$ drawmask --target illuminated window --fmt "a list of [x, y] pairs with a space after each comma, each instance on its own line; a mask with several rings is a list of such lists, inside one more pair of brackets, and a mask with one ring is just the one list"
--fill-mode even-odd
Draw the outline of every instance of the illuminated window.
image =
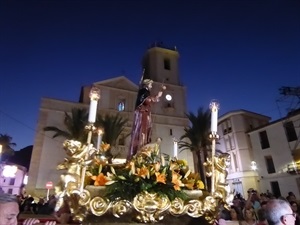
[[123, 100], [119, 102], [118, 105], [118, 111], [124, 111], [125, 109], [125, 100]]

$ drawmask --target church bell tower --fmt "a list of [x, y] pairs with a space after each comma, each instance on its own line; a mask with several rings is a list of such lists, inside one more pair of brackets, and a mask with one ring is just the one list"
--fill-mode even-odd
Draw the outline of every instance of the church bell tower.
[[166, 47], [161, 43], [155, 43], [151, 45], [144, 55], [142, 62], [142, 66], [144, 70], [144, 78], [152, 79], [154, 81], [160, 83], [176, 85], [180, 85], [179, 78], [179, 68], [178, 66], [179, 54], [175, 47], [172, 48]]

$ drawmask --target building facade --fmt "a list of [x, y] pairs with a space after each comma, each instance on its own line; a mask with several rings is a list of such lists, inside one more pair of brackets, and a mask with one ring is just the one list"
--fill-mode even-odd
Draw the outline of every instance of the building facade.
[[220, 117], [218, 127], [220, 138], [218, 148], [223, 152], [229, 153], [231, 158], [231, 164], [228, 173], [228, 182], [232, 190], [247, 197], [247, 189], [252, 188], [261, 193], [271, 192], [276, 196], [281, 196], [286, 197], [291, 190], [299, 199], [300, 195], [300, 140], [299, 136], [300, 132], [300, 113], [295, 113], [278, 120], [271, 122], [269, 117], [244, 110], [238, 110], [229, 112]]
[[268, 124], [271, 118], [269, 117], [252, 112], [244, 110], [237, 110], [226, 113], [219, 118], [218, 128], [218, 132], [220, 139], [218, 140], [219, 144], [216, 148], [224, 152], [230, 153], [231, 163], [228, 172], [228, 182], [232, 190], [243, 195], [243, 196], [247, 196], [247, 190], [250, 188], [259, 189], [259, 179], [257, 171], [252, 169], [251, 164], [254, 159], [254, 154], [253, 150], [249, 136], [247, 132], [261, 126]]
[[261, 191], [265, 192], [268, 190], [276, 196], [281, 196], [286, 197], [291, 190], [299, 200], [300, 196], [300, 135], [300, 112], [298, 109], [298, 113], [291, 114], [285, 117], [271, 123], [248, 132], [251, 142], [254, 155], [253, 159], [257, 165], [258, 178]]
[[27, 169], [24, 167], [19, 165], [13, 164], [1, 163], [0, 166], [0, 192], [7, 193], [15, 195], [20, 195], [23, 189], [23, 188], [27, 181]]
[[[43, 128], [47, 126], [54, 126], [64, 130], [63, 121], [66, 112], [70, 112], [74, 108], [88, 108], [90, 103], [89, 93], [92, 86], [98, 87], [101, 92], [101, 96], [98, 102], [98, 113], [103, 114], [114, 114], [118, 113], [129, 121], [124, 132], [124, 140], [121, 135], [118, 146], [115, 150], [119, 153], [121, 157], [126, 158], [127, 152], [129, 148], [130, 136], [126, 137], [131, 131], [134, 107], [139, 86], [124, 76], [120, 76], [110, 79], [96, 82], [88, 86], [82, 87], [79, 103], [48, 98], [42, 98], [40, 107], [36, 133], [28, 178], [27, 193], [33, 195], [43, 195], [46, 189], [45, 184], [51, 180], [54, 184], [58, 182], [61, 172], [56, 169], [56, 166], [63, 161], [65, 154], [62, 144], [64, 139], [60, 137], [53, 139], [51, 133], [43, 131]], [[148, 78], [154, 80], [152, 92], [154, 94], [161, 90], [162, 84], [167, 87], [160, 101], [152, 106], [152, 118], [153, 124], [152, 141], [159, 137], [163, 140], [161, 144], [161, 152], [172, 156], [173, 152], [174, 140], [184, 134], [184, 127], [188, 126], [189, 122], [185, 115], [187, 111], [186, 102], [186, 88], [180, 83], [179, 70], [179, 52], [174, 48], [168, 48], [161, 46], [153, 45], [146, 51], [142, 61], [142, 66], [144, 69], [143, 79]], [[187, 160], [190, 165], [194, 165], [193, 160], [192, 153], [186, 151], [179, 153], [178, 157]]]

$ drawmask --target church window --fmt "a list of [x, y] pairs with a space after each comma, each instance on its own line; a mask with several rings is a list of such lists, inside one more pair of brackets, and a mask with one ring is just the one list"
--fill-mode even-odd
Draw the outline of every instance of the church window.
[[121, 100], [118, 104], [118, 111], [124, 111], [125, 109], [125, 100]]

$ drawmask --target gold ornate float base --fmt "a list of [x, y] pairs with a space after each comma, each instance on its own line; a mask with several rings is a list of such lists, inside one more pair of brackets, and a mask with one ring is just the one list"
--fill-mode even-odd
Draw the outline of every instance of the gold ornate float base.
[[[60, 183], [56, 187], [56, 195], [58, 199], [56, 206], [56, 211], [65, 204], [69, 206], [73, 219], [83, 224], [96, 224], [94, 223], [109, 224], [115, 223], [122, 224], [147, 223], [166, 224], [171, 223], [172, 225], [181, 224], [196, 224], [212, 224], [214, 221], [221, 205], [226, 208], [232, 199], [228, 184], [226, 183], [228, 154], [220, 155], [209, 162], [214, 165], [212, 173], [214, 176], [214, 191], [202, 193], [202, 191], [197, 189], [189, 190], [181, 189], [189, 198], [177, 195], [167, 197], [174, 188], [174, 182], [178, 184], [182, 183], [179, 177], [179, 171], [169, 169], [179, 165], [177, 159], [169, 160], [166, 167], [163, 157], [160, 161], [147, 155], [136, 156], [135, 160], [127, 164], [132, 166], [130, 170], [124, 172], [128, 175], [137, 174], [137, 169], [151, 171], [156, 171], [155, 168], [158, 167], [156, 176], [167, 176], [165, 172], [158, 170], [162, 164], [165, 171], [168, 167], [168, 173], [172, 173], [172, 186], [165, 186], [163, 186], [168, 188], [163, 192], [152, 191], [146, 188], [134, 193], [134, 196], [130, 196], [130, 201], [120, 198], [126, 198], [126, 189], [121, 188], [112, 190], [123, 190], [123, 193], [118, 192], [116, 197], [111, 198], [105, 197], [106, 187], [102, 186], [86, 185], [86, 171], [88, 167], [93, 161], [90, 154], [91, 150], [89, 145], [83, 145], [75, 141], [65, 141], [64, 146], [69, 156], [64, 162], [58, 165], [58, 169], [66, 169], [66, 173], [62, 174]], [[115, 167], [111, 166], [110, 171], [118, 179], [113, 181], [120, 185], [125, 183], [119, 182], [127, 179], [122, 175], [117, 175]], [[98, 168], [98, 174], [101, 179], [106, 178], [101, 171], [102, 166]], [[82, 152], [88, 152], [87, 158], [82, 159]], [[142, 179], [143, 175], [135, 176], [135, 179]], [[132, 181], [128, 178], [131, 184], [137, 184], [136, 180]], [[191, 172], [186, 172], [184, 177], [188, 177]], [[120, 171], [124, 171], [126, 168], [124, 164]], [[153, 175], [154, 180], [158, 178]], [[140, 169], [135, 167], [140, 165]], [[166, 180], [162, 182], [166, 185]], [[151, 185], [155, 185], [152, 181]]]
[[185, 201], [179, 198], [176, 198], [172, 201], [166, 196], [154, 193], [143, 192], [134, 197], [133, 202], [121, 199], [117, 199], [114, 201], [110, 201], [103, 197], [105, 191], [105, 187], [86, 186], [82, 193], [73, 190], [69, 197], [65, 196], [65, 200], [69, 202], [74, 219], [84, 224], [97, 223], [98, 219], [102, 225], [105, 220], [108, 224], [117, 222], [130, 224], [135, 223], [161, 223], [166, 224], [169, 219], [172, 224], [177, 224], [175, 220], [186, 221], [184, 224], [188, 224], [193, 221], [193, 218], [197, 218], [197, 221], [205, 220], [207, 224], [212, 223], [215, 218], [217, 207], [223, 201], [209, 195], [204, 196], [201, 190], [186, 193], [190, 197]]
[[[85, 218], [82, 224], [85, 225], [93, 225], [97, 224], [106, 225], [116, 225], [114, 224], [123, 225], [140, 225], [141, 223], [134, 220], [133, 221], [134, 215], [125, 215], [120, 218], [117, 218], [112, 215], [104, 215], [100, 217], [90, 215]], [[173, 225], [209, 225], [209, 224], [205, 219], [204, 217], [194, 218], [191, 217], [186, 215], [185, 216], [181, 216], [175, 217], [171, 215], [166, 215], [164, 219], [161, 221], [155, 223], [155, 225], [164, 225], [168, 224]]]

